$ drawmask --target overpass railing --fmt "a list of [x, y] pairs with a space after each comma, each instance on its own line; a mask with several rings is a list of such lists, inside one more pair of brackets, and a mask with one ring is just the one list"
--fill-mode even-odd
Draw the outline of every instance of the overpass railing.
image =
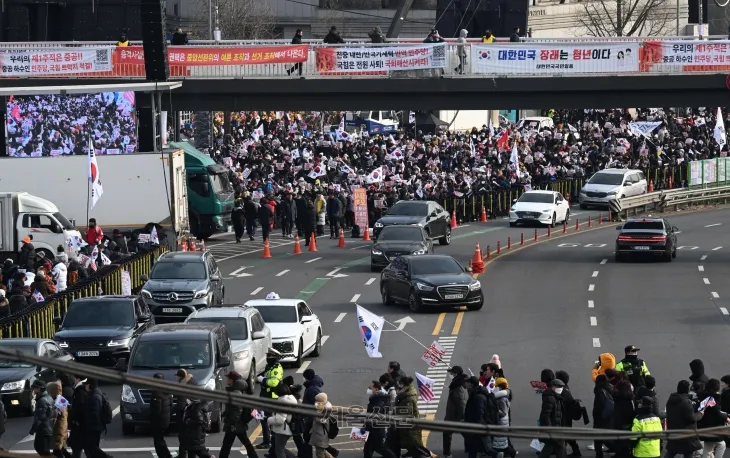
[[[702, 73], [725, 73], [730, 71], [730, 40], [695, 40], [684, 37], [656, 38], [628, 38], [624, 40], [573, 39], [569, 40], [482, 43], [478, 42], [429, 44], [410, 42], [377, 44], [365, 43], [328, 44], [306, 43], [299, 45], [271, 42], [194, 42], [185, 46], [169, 46], [168, 51], [170, 74], [173, 79], [212, 79], [279, 78], [421, 78], [470, 76], [475, 77], [547, 77], [564, 76]], [[67, 43], [3, 43], [0, 47], [0, 78], [103, 78], [143, 79], [145, 75], [143, 47], [134, 43], [124, 47], [117, 47], [110, 43], [88, 42]]]

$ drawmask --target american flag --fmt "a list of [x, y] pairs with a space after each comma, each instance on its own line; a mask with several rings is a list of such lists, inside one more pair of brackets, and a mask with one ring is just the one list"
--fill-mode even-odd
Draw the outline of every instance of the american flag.
[[433, 391], [435, 381], [423, 375], [416, 372], [415, 375], [416, 375], [418, 391], [420, 397], [424, 399], [424, 401], [429, 402], [435, 398]]

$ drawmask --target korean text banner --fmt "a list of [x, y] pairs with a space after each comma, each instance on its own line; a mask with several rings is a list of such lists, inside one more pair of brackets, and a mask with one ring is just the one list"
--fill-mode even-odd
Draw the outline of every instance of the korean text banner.
[[102, 72], [112, 70], [112, 47], [96, 47], [94, 48], [56, 48], [21, 50], [9, 50], [0, 54], [0, 69], [3, 76], [53, 75]]
[[[174, 47], [168, 48], [168, 57], [169, 65], [202, 66], [235, 65], [292, 63], [306, 62], [308, 55], [309, 45], [284, 45], [280, 46], [240, 47], [220, 48], [198, 47]], [[144, 64], [144, 56], [143, 47], [139, 46], [121, 47], [116, 49], [116, 62], [124, 64]]]
[[639, 43], [626, 43], [548, 43], [496, 45], [497, 44], [475, 45], [471, 46], [471, 65], [473, 74], [533, 74], [608, 73], [626, 73], [639, 71]]
[[670, 72], [687, 72], [717, 70], [721, 71], [730, 70], [730, 41], [725, 40], [721, 41], [650, 41], [644, 42], [642, 65], [642, 71], [663, 73]]
[[429, 69], [446, 68], [446, 43], [440, 44], [397, 47], [347, 48], [343, 47], [333, 48], [316, 48], [317, 69], [318, 73], [354, 73], [368, 71], [384, 71]]

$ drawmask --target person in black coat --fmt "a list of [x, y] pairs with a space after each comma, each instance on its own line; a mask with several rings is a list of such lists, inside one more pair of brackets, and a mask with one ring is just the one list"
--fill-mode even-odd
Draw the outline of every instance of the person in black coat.
[[259, 205], [254, 202], [250, 194], [247, 194], [245, 198], [244, 205], [244, 211], [246, 222], [246, 231], [249, 236], [250, 241], [254, 241], [254, 237], [256, 233], [256, 222], [258, 218], [258, 209]]
[[[592, 412], [593, 422], [594, 428], [599, 429], [612, 429], [613, 405], [613, 388], [605, 374], [599, 374], [596, 379], [594, 389], [594, 400]], [[596, 454], [596, 458], [603, 458], [603, 448], [604, 442], [597, 440], [594, 443]]]
[[[626, 380], [621, 380], [616, 386], [616, 390], [614, 396], [613, 429], [627, 431], [631, 431], [634, 419], [636, 415], [635, 402], [634, 394], [630, 382]], [[631, 440], [618, 440], [613, 443], [614, 458], [630, 458], [632, 453]]]
[[304, 371], [303, 376], [305, 380], [303, 384], [305, 389], [302, 400], [302, 404], [315, 405], [315, 398], [317, 394], [321, 393], [324, 382], [322, 378], [318, 375], [317, 375], [313, 369], [308, 368]]
[[25, 237], [22, 241], [23, 244], [20, 251], [18, 255], [18, 259], [17, 263], [20, 269], [26, 269], [26, 271], [34, 271], [36, 264], [35, 257], [36, 259], [36, 251], [31, 241], [30, 237]]
[[293, 232], [294, 224], [297, 218], [297, 206], [293, 199], [293, 194], [288, 190], [284, 198], [281, 202], [279, 206], [281, 214], [282, 236], [287, 237], [293, 237]]
[[243, 199], [240, 197], [235, 200], [234, 208], [231, 213], [231, 219], [235, 234], [236, 243], [241, 243], [241, 239], [243, 236], [245, 228], [245, 219], [244, 204]]
[[[561, 427], [565, 426], [563, 401], [562, 394], [566, 384], [561, 380], [556, 378], [550, 382], [547, 389], [542, 394], [542, 400], [541, 411], [539, 417], [539, 427]], [[565, 444], [563, 440], [545, 440], [543, 448], [539, 455], [539, 458], [548, 458], [553, 454], [560, 458], [564, 457], [565, 453]]]
[[296, 217], [295, 221], [298, 237], [305, 237], [304, 226], [304, 222], [306, 213], [307, 205], [307, 201], [305, 195], [297, 195], [294, 199], [295, 204], [296, 208]]
[[[180, 397], [177, 400], [175, 412], [179, 444], [177, 458], [187, 458], [187, 434], [185, 430], [184, 417], [184, 411], [189, 402], [188, 398]], [[195, 379], [183, 369], [179, 369], [176, 374], [177, 379], [179, 384], [197, 386]]]
[[102, 422], [103, 399], [103, 395], [98, 386], [98, 381], [94, 379], [87, 379], [85, 386], [87, 395], [83, 409], [84, 413], [83, 424], [83, 435], [84, 449], [85, 453], [88, 458], [108, 458], [108, 455], [100, 448], [101, 434], [106, 431], [106, 425]]
[[[469, 393], [469, 398], [465, 407], [464, 422], [468, 423], [484, 425], [488, 424], [487, 418], [490, 418], [488, 396], [491, 396], [484, 387], [479, 384], [479, 380], [475, 375], [467, 379], [464, 385]], [[502, 458], [502, 453], [497, 454], [491, 446], [491, 437], [471, 434], [463, 434], [465, 445], [469, 458], [475, 458], [481, 454], [487, 454], [493, 457]]]
[[[690, 387], [690, 382], [686, 380], [681, 380], [677, 386], [677, 391], [670, 395], [666, 405], [667, 425], [667, 430], [693, 430], [697, 428], [697, 422], [701, 420], [704, 415], [704, 411], [695, 412], [694, 405], [689, 395]], [[688, 437], [688, 438], [668, 440], [666, 448], [667, 452], [666, 457], [671, 458], [678, 454], [688, 456], [703, 448], [700, 440], [696, 437]]]
[[272, 217], [273, 217], [272, 211], [268, 201], [265, 197], [260, 200], [260, 205], [258, 209], [257, 215], [259, 224], [261, 226], [262, 236], [262, 240], [267, 241], [271, 228]]
[[[251, 458], [257, 458], [257, 452], [246, 433], [248, 429], [248, 423], [252, 420], [251, 411], [250, 409], [228, 404], [225, 409], [223, 421], [224, 423], [224, 435], [221, 447], [219, 458], [228, 458], [235, 439], [238, 438], [247, 451], [247, 456]], [[232, 394], [238, 394], [240, 395], [248, 393], [248, 386], [239, 373], [232, 371], [226, 375], [227, 383], [226, 391]]]
[[[172, 395], [158, 391], [153, 391], [150, 403], [150, 423], [155, 451], [158, 458], [172, 458], [171, 454], [165, 440], [165, 434], [171, 423], [172, 405]], [[153, 376], [153, 379], [164, 380], [164, 374], [158, 373]]]
[[656, 392], [656, 380], [654, 376], [649, 375], [644, 378], [645, 383], [644, 386], [641, 386], [636, 389], [636, 399], [643, 399], [644, 397], [648, 397], [652, 398], [652, 413], [656, 416], [663, 420], [665, 417], [664, 411], [660, 411], [659, 407], [658, 396]]
[[[302, 29], [297, 29], [293, 38], [292, 37], [291, 45], [301, 45], [302, 43], [303, 32]], [[298, 70], [299, 77], [300, 75], [301, 77], [303, 68], [302, 63], [295, 63], [294, 66], [287, 70], [287, 74], [290, 75]]]
[[307, 201], [306, 209], [305, 214], [303, 220], [303, 226], [305, 239], [305, 246], [309, 246], [311, 240], [315, 235], [316, 228], [317, 222], [317, 213], [313, 202]]
[[[369, 432], [368, 438], [364, 445], [364, 458], [372, 458], [374, 453], [380, 454], [383, 458], [396, 458], [392, 451], [386, 445], [386, 436], [387, 428], [376, 420], [366, 420], [364, 430]], [[367, 409], [367, 412], [373, 414], [387, 415], [389, 411], [390, 403], [389, 395], [383, 388], [379, 381], [372, 381], [371, 385], [368, 390], [369, 397]]]
[[[720, 391], [721, 385], [719, 380], [715, 379], [709, 379], [706, 386], [706, 391], [698, 394], [698, 402], [702, 402], [706, 399], [712, 397], [716, 402], [714, 406], [706, 407], [704, 416], [698, 421], [697, 426], [700, 429], [728, 426], [728, 413], [724, 412], [721, 407], [721, 395]], [[704, 441], [703, 448], [703, 454], [710, 452], [716, 457], [723, 456], [726, 448], [724, 438], [715, 436], [701, 436], [700, 440]]]
[[83, 450], [83, 440], [84, 434], [83, 430], [85, 406], [87, 396], [87, 392], [84, 384], [86, 381], [77, 376], [74, 376], [75, 384], [73, 390], [73, 395], [70, 399], [71, 406], [68, 415], [68, 425], [70, 432], [68, 444], [72, 449], [72, 458], [80, 458]]
[[327, 44], [344, 44], [345, 42], [339, 34], [337, 30], [336, 26], [332, 26], [327, 34], [324, 39], [323, 42]]
[[342, 208], [342, 204], [338, 197], [335, 195], [334, 191], [330, 191], [329, 196], [326, 203], [326, 209], [327, 217], [329, 222], [330, 234], [330, 239], [333, 239], [339, 237], [339, 226], [340, 216]]
[[[465, 411], [469, 396], [465, 384], [469, 377], [467, 374], [464, 374], [463, 368], [459, 366], [454, 366], [448, 371], [453, 377], [449, 386], [449, 390], [447, 400], [445, 416], [444, 421], [464, 421]], [[451, 456], [452, 433], [443, 432], [443, 452], [444, 456]]]
[[190, 400], [188, 405], [184, 409], [183, 414], [184, 432], [186, 439], [186, 455], [191, 458], [195, 456], [199, 458], [212, 458], [206, 446], [206, 438], [209, 425], [207, 405], [207, 401], [201, 400]]
[[691, 370], [691, 374], [689, 378], [690, 382], [696, 383], [700, 382], [706, 385], [709, 379], [709, 377], [705, 374], [705, 370], [703, 361], [699, 359], [694, 359], [689, 364]]
[[[561, 370], [555, 371], [555, 377], [560, 380], [565, 384], [564, 390], [561, 394], [563, 401], [564, 412], [563, 416], [565, 424], [565, 427], [572, 427], [573, 416], [577, 409], [580, 409], [580, 403], [573, 396], [568, 384], [570, 378], [568, 372]], [[580, 448], [575, 440], [569, 440], [565, 443], [570, 446], [572, 451], [570, 457], [576, 458], [581, 456]]]

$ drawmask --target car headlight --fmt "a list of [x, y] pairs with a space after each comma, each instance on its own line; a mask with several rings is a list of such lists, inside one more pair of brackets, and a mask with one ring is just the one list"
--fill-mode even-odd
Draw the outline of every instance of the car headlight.
[[417, 250], [412, 253], [414, 255], [421, 255], [426, 254], [426, 250], [424, 249], [420, 249], [422, 250]]
[[111, 347], [120, 346], [128, 346], [129, 342], [130, 342], [130, 338], [128, 338], [124, 339], [110, 340], [107, 345], [107, 346]]
[[618, 191], [611, 191], [606, 193], [608, 195], [617, 195], [618, 193]]
[[379, 256], [383, 254], [382, 251], [376, 250], [377, 249], [372, 249], [372, 254], [378, 256]]
[[140, 292], [141, 296], [147, 298], [152, 298], [152, 294], [148, 291], [144, 289], [143, 288]]
[[235, 355], [234, 356], [234, 360], [238, 361], [247, 359], [249, 356], [249, 350], [244, 350], [233, 354]]
[[123, 384], [122, 389], [121, 401], [127, 403], [132, 404], [137, 403], [137, 400], [132, 389], [129, 385]]
[[202, 291], [198, 291], [194, 293], [194, 298], [196, 299], [206, 297], [209, 293], [209, 291], [208, 290], [204, 290]]
[[383, 224], [379, 221], [374, 224], [375, 229], [376, 228], [382, 228], [383, 226]]
[[206, 390], [215, 390], [215, 379], [210, 379], [204, 386], [203, 388]]
[[481, 289], [481, 285], [480, 281], [475, 281], [469, 285], [469, 290], [472, 291], [476, 291]]
[[21, 379], [21, 381], [10, 382], [4, 383], [2, 387], [2, 391], [8, 391], [19, 390], [23, 389], [25, 385], [25, 381]]
[[515, 207], [511, 207], [510, 210], [512, 212], [516, 212], [516, 208]]
[[69, 347], [68, 343], [64, 342], [58, 342], [59, 347], [63, 348], [67, 348]]
[[551, 209], [546, 209], [541, 212], [545, 213], [548, 213], [554, 211]]
[[417, 283], [417, 288], [422, 291], [433, 291], [434, 289], [434, 287], [421, 283]]

